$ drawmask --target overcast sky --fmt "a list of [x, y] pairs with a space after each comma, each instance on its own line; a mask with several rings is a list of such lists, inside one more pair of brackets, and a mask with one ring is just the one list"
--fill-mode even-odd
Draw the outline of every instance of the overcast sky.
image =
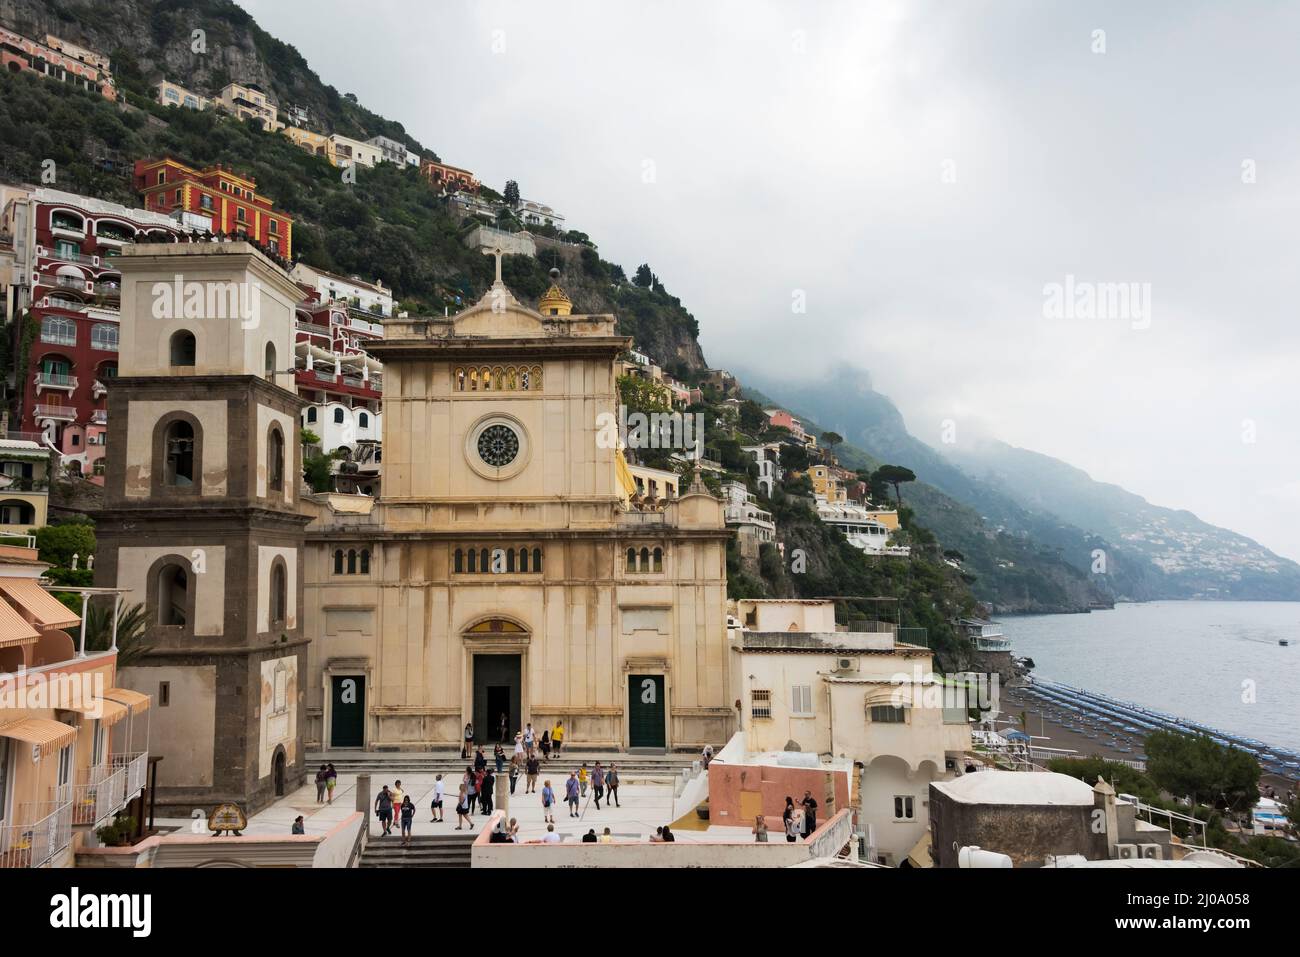
[[[1297, 236], [1300, 5], [1279, 3], [818, 2], [441, 2], [242, 0], [266, 30], [298, 48], [324, 80], [394, 120], [448, 162], [469, 168], [496, 189], [517, 178], [525, 197], [551, 204], [629, 270], [645, 260], [698, 318], [708, 361], [814, 379], [847, 360], [897, 403], [915, 435], [938, 446], [943, 419], [954, 419], [960, 441], [982, 432], [1057, 457], [1165, 506], [1185, 508], [1300, 560], [1300, 485]], [[1081, 282], [1150, 284], [1150, 316], [1056, 318], [1046, 314], [1044, 286]]]

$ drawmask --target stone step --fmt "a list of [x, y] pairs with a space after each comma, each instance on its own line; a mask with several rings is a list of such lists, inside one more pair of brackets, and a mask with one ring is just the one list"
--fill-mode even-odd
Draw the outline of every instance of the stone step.
[[398, 836], [370, 838], [357, 865], [363, 868], [467, 868], [471, 866], [471, 847], [478, 833], [469, 832], [462, 834], [444, 834], [413, 837], [409, 847], [403, 847]]

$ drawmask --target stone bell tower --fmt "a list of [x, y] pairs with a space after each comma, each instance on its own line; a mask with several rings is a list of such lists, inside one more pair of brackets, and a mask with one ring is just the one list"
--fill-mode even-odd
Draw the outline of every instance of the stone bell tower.
[[231, 800], [253, 812], [299, 784], [304, 774], [302, 688], [308, 657], [301, 627], [303, 530], [309, 518], [300, 510], [300, 400], [294, 391], [293, 346], [298, 289], [282, 271], [247, 243], [127, 245], [118, 261], [123, 279], [118, 379], [107, 382], [110, 431], [103, 510], [98, 514], [96, 583], [130, 589], [123, 605], [142, 604], [148, 621], [147, 654], [120, 674], [121, 684], [154, 696], [151, 751], [161, 757], [158, 802], [177, 814]]

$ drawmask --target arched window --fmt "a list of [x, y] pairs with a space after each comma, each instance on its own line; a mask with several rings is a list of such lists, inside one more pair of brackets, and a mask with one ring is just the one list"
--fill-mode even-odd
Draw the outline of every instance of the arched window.
[[525, 573], [529, 571], [529, 564], [528, 560], [529, 554], [527, 548], [520, 548], [518, 554], [518, 568], [521, 573]]
[[272, 425], [268, 437], [268, 486], [271, 491], [284, 491], [285, 454], [285, 446], [283, 434], [280, 428]]
[[306, 421], [309, 423], [315, 423], [317, 420], [317, 411], [315, 407], [309, 407], [306, 411]]
[[511, 366], [506, 369], [505, 378], [505, 388], [510, 391], [517, 391], [517, 371], [515, 367]]
[[643, 572], [648, 572], [650, 569], [650, 556], [649, 549], [645, 547], [641, 547], [639, 559], [639, 570]]
[[455, 370], [456, 386], [457, 391], [464, 392], [466, 387], [466, 374], [464, 368], [458, 368]]
[[363, 549], [360, 554], [360, 574], [369, 574], [370, 570], [370, 553], [368, 549]]
[[532, 386], [533, 390], [537, 391], [542, 389], [542, 370], [540, 366], [534, 366], [532, 369]]
[[652, 565], [652, 571], [657, 572], [663, 572], [663, 549], [657, 547], [653, 550]]
[[196, 340], [193, 334], [183, 329], [172, 334], [170, 341], [170, 366], [175, 367], [192, 367], [196, 365]]
[[368, 428], [369, 424], [369, 415], [365, 412], [361, 412], [359, 415], [359, 428]]
[[542, 570], [542, 550], [538, 547], [533, 549], [533, 571], [539, 574]]
[[470, 370], [469, 376], [470, 386], [470, 391], [477, 391], [478, 387], [478, 371], [476, 368]]
[[343, 424], [345, 420], [345, 412], [341, 407], [334, 410], [334, 424]]
[[530, 388], [530, 374], [527, 368], [520, 369], [520, 389], [527, 392]]
[[101, 323], [93, 326], [91, 332], [91, 344], [93, 349], [104, 351], [118, 351], [119, 345], [119, 328], [117, 324], [107, 323]]
[[494, 389], [499, 391], [503, 389], [504, 385], [504, 373], [502, 367], [495, 367], [493, 371], [493, 377]]
[[343, 574], [344, 570], [344, 555], [342, 549], [336, 549], [333, 558], [333, 570], [335, 574]]
[[479, 555], [480, 563], [480, 573], [488, 573], [491, 569], [488, 549], [482, 548]]
[[636, 572], [636, 552], [635, 548], [628, 548], [626, 555], [626, 572]]
[[195, 439], [193, 427], [187, 421], [177, 420], [168, 426], [164, 435], [164, 484], [168, 486], [185, 487], [194, 485], [194, 451]]
[[182, 565], [169, 563], [159, 571], [157, 604], [158, 608], [158, 624], [168, 626], [185, 626], [187, 622], [187, 601], [189, 576]]
[[351, 575], [357, 573], [357, 554], [355, 549], [350, 549], [347, 554], [347, 574]]
[[276, 562], [271, 568], [270, 595], [270, 617], [272, 625], [282, 625], [286, 621], [287, 595], [286, 573], [283, 562]]
[[273, 343], [267, 342], [265, 350], [265, 375], [268, 380], [274, 382], [276, 367], [276, 351]]
[[462, 549], [458, 548], [454, 550], [453, 563], [453, 569], [455, 573], [461, 573], [464, 571], [463, 564], [463, 553]]
[[65, 317], [53, 316], [46, 316], [41, 322], [41, 341], [48, 343], [66, 345], [76, 345], [76, 326], [74, 321]]
[[472, 548], [468, 550], [468, 573], [476, 573], [477, 569], [477, 553], [475, 549]]
[[515, 559], [515, 553], [513, 549], [506, 548], [505, 552], [506, 562], [506, 572], [511, 573], [515, 572], [516, 568]]
[[484, 367], [481, 371], [481, 378], [483, 391], [490, 391], [492, 388], [492, 378], [490, 368]]
[[15, 499], [0, 502], [0, 525], [19, 525], [28, 526], [34, 523], [35, 515], [34, 506], [30, 503]]

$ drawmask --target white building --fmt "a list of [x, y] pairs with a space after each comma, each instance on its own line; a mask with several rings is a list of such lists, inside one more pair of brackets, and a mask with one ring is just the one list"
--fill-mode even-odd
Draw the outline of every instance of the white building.
[[419, 168], [420, 156], [407, 148], [405, 144], [381, 135], [370, 138], [366, 143], [380, 150], [381, 160], [399, 165], [411, 165]]
[[520, 221], [526, 225], [550, 225], [561, 231], [565, 230], [565, 217], [547, 205], [536, 201], [521, 199], [516, 208]]
[[761, 544], [775, 541], [775, 525], [771, 513], [758, 507], [754, 496], [743, 482], [733, 480], [722, 485], [724, 497], [724, 520], [727, 526], [737, 530], [738, 540], [742, 557], [757, 558]]
[[757, 483], [766, 495], [770, 498], [776, 485], [783, 477], [784, 473], [779, 464], [780, 443], [773, 442], [757, 445], [743, 447], [742, 451], [754, 457], [758, 467], [758, 474]]
[[348, 303], [352, 309], [381, 318], [393, 317], [394, 301], [391, 292], [378, 279], [371, 283], [356, 277], [345, 278], [298, 262], [290, 273], [290, 277], [296, 281], [317, 290], [325, 301], [339, 301]]
[[877, 517], [878, 511], [850, 502], [833, 502], [817, 501], [817, 513], [821, 521], [840, 530], [851, 544], [870, 555], [904, 557], [910, 556], [910, 547], [889, 545], [892, 530]]
[[343, 167], [353, 164], [369, 168], [373, 167], [384, 159], [382, 149], [370, 142], [365, 142], [357, 140], [338, 134], [333, 134], [329, 137], [338, 166]]

